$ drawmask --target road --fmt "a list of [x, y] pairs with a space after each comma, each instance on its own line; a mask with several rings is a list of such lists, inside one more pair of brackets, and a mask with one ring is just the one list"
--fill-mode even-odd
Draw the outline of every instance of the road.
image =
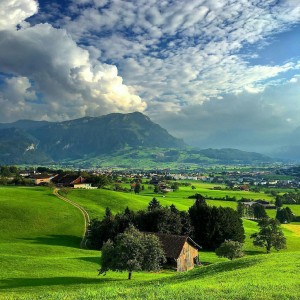
[[88, 226], [90, 222], [90, 218], [87, 212], [83, 207], [67, 198], [59, 194], [59, 190], [60, 189], [56, 188], [53, 190], [53, 194], [63, 201], [64, 201], [77, 208], [82, 214], [84, 218], [84, 231], [81, 243], [80, 242], [80, 247], [83, 248], [87, 248], [86, 245], [87, 240], [86, 239], [86, 235], [88, 228]]

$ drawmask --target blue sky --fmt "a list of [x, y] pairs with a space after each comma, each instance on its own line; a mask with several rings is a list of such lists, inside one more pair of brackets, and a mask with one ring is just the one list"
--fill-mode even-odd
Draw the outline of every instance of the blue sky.
[[65, 1], [7, 0], [0, 3], [0, 102], [1, 108], [0, 121], [7, 122], [23, 119], [58, 121], [88, 116], [97, 116], [113, 112], [124, 112], [141, 111], [175, 135], [184, 139], [189, 144], [200, 147], [231, 147], [268, 153], [289, 144], [295, 131], [300, 125], [300, 38], [300, 3], [296, 0], [133, 0], [73, 0]]

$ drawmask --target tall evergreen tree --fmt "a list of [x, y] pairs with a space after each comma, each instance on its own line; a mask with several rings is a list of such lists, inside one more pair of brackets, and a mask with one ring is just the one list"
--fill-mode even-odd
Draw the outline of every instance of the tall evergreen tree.
[[162, 207], [159, 201], [154, 197], [149, 203], [148, 206], [148, 211], [153, 211], [154, 209], [158, 209]]
[[215, 250], [218, 247], [223, 243], [225, 239], [229, 239], [234, 240], [239, 242], [243, 242], [245, 237], [244, 232], [242, 221], [239, 216], [237, 212], [230, 208], [214, 207], [216, 206], [210, 207], [204, 202], [200, 199], [196, 199], [195, 204], [189, 209], [189, 213], [191, 224], [193, 227], [193, 237], [197, 243], [201, 245], [205, 249]]

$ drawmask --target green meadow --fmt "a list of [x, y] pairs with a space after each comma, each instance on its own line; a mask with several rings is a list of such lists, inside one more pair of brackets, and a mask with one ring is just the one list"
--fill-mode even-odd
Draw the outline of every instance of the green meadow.
[[[243, 220], [247, 238], [245, 244], [246, 257], [231, 262], [223, 258], [218, 258], [213, 252], [200, 252], [200, 259], [204, 265], [189, 272], [180, 274], [167, 270], [156, 273], [137, 272], [133, 274], [133, 279], [128, 282], [126, 274], [110, 272], [105, 276], [98, 276], [100, 252], [80, 249], [79, 247], [84, 228], [83, 216], [77, 209], [55, 197], [49, 188], [15, 187], [0, 187], [0, 299], [172, 299], [300, 299], [300, 279], [298, 275], [300, 256], [300, 225], [296, 223], [282, 225], [287, 239], [288, 248], [278, 253], [264, 254], [264, 249], [253, 246], [249, 236], [258, 229], [256, 223], [248, 220]], [[68, 193], [67, 197], [87, 209], [91, 217], [102, 217], [107, 206], [115, 213], [125, 210], [126, 206], [134, 210], [144, 209], [153, 197], [153, 193], [146, 188], [140, 195], [106, 190], [73, 190]], [[187, 210], [195, 201], [186, 197], [200, 191], [198, 185], [194, 191], [189, 187], [180, 187], [180, 191], [164, 195], [155, 195], [162, 205], [175, 204], [178, 209]], [[236, 203], [227, 201], [209, 200], [208, 204], [236, 207]], [[209, 186], [201, 187], [210, 192]]]

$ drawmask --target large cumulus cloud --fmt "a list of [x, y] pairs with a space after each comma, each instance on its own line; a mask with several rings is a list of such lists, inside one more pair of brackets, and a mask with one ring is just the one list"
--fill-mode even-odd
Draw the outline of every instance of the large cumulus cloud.
[[[3, 121], [10, 121], [24, 117], [29, 118], [53, 120], [60, 120], [79, 117], [87, 115], [95, 116], [112, 112], [144, 111], [146, 105], [130, 86], [125, 85], [122, 78], [118, 74], [117, 66], [100, 63], [97, 56], [90, 55], [89, 51], [78, 46], [67, 33], [65, 29], [57, 29], [46, 23], [33, 26], [26, 26], [20, 29], [14, 28], [4, 25], [0, 33], [0, 71], [13, 79], [3, 81], [0, 96], [0, 102], [3, 106], [0, 116]], [[23, 89], [19, 88], [17, 98], [15, 93], [7, 93], [15, 82], [23, 82]], [[19, 16], [29, 17], [26, 13], [22, 14], [18, 13], [13, 24], [17, 25], [24, 20]], [[6, 8], [11, 11], [15, 1], [12, 1]], [[26, 1], [29, 7], [33, 6], [34, 1]], [[25, 10], [25, 6], [20, 6], [20, 10]], [[6, 23], [11, 22], [8, 17]], [[19, 107], [16, 109], [16, 102]]]

